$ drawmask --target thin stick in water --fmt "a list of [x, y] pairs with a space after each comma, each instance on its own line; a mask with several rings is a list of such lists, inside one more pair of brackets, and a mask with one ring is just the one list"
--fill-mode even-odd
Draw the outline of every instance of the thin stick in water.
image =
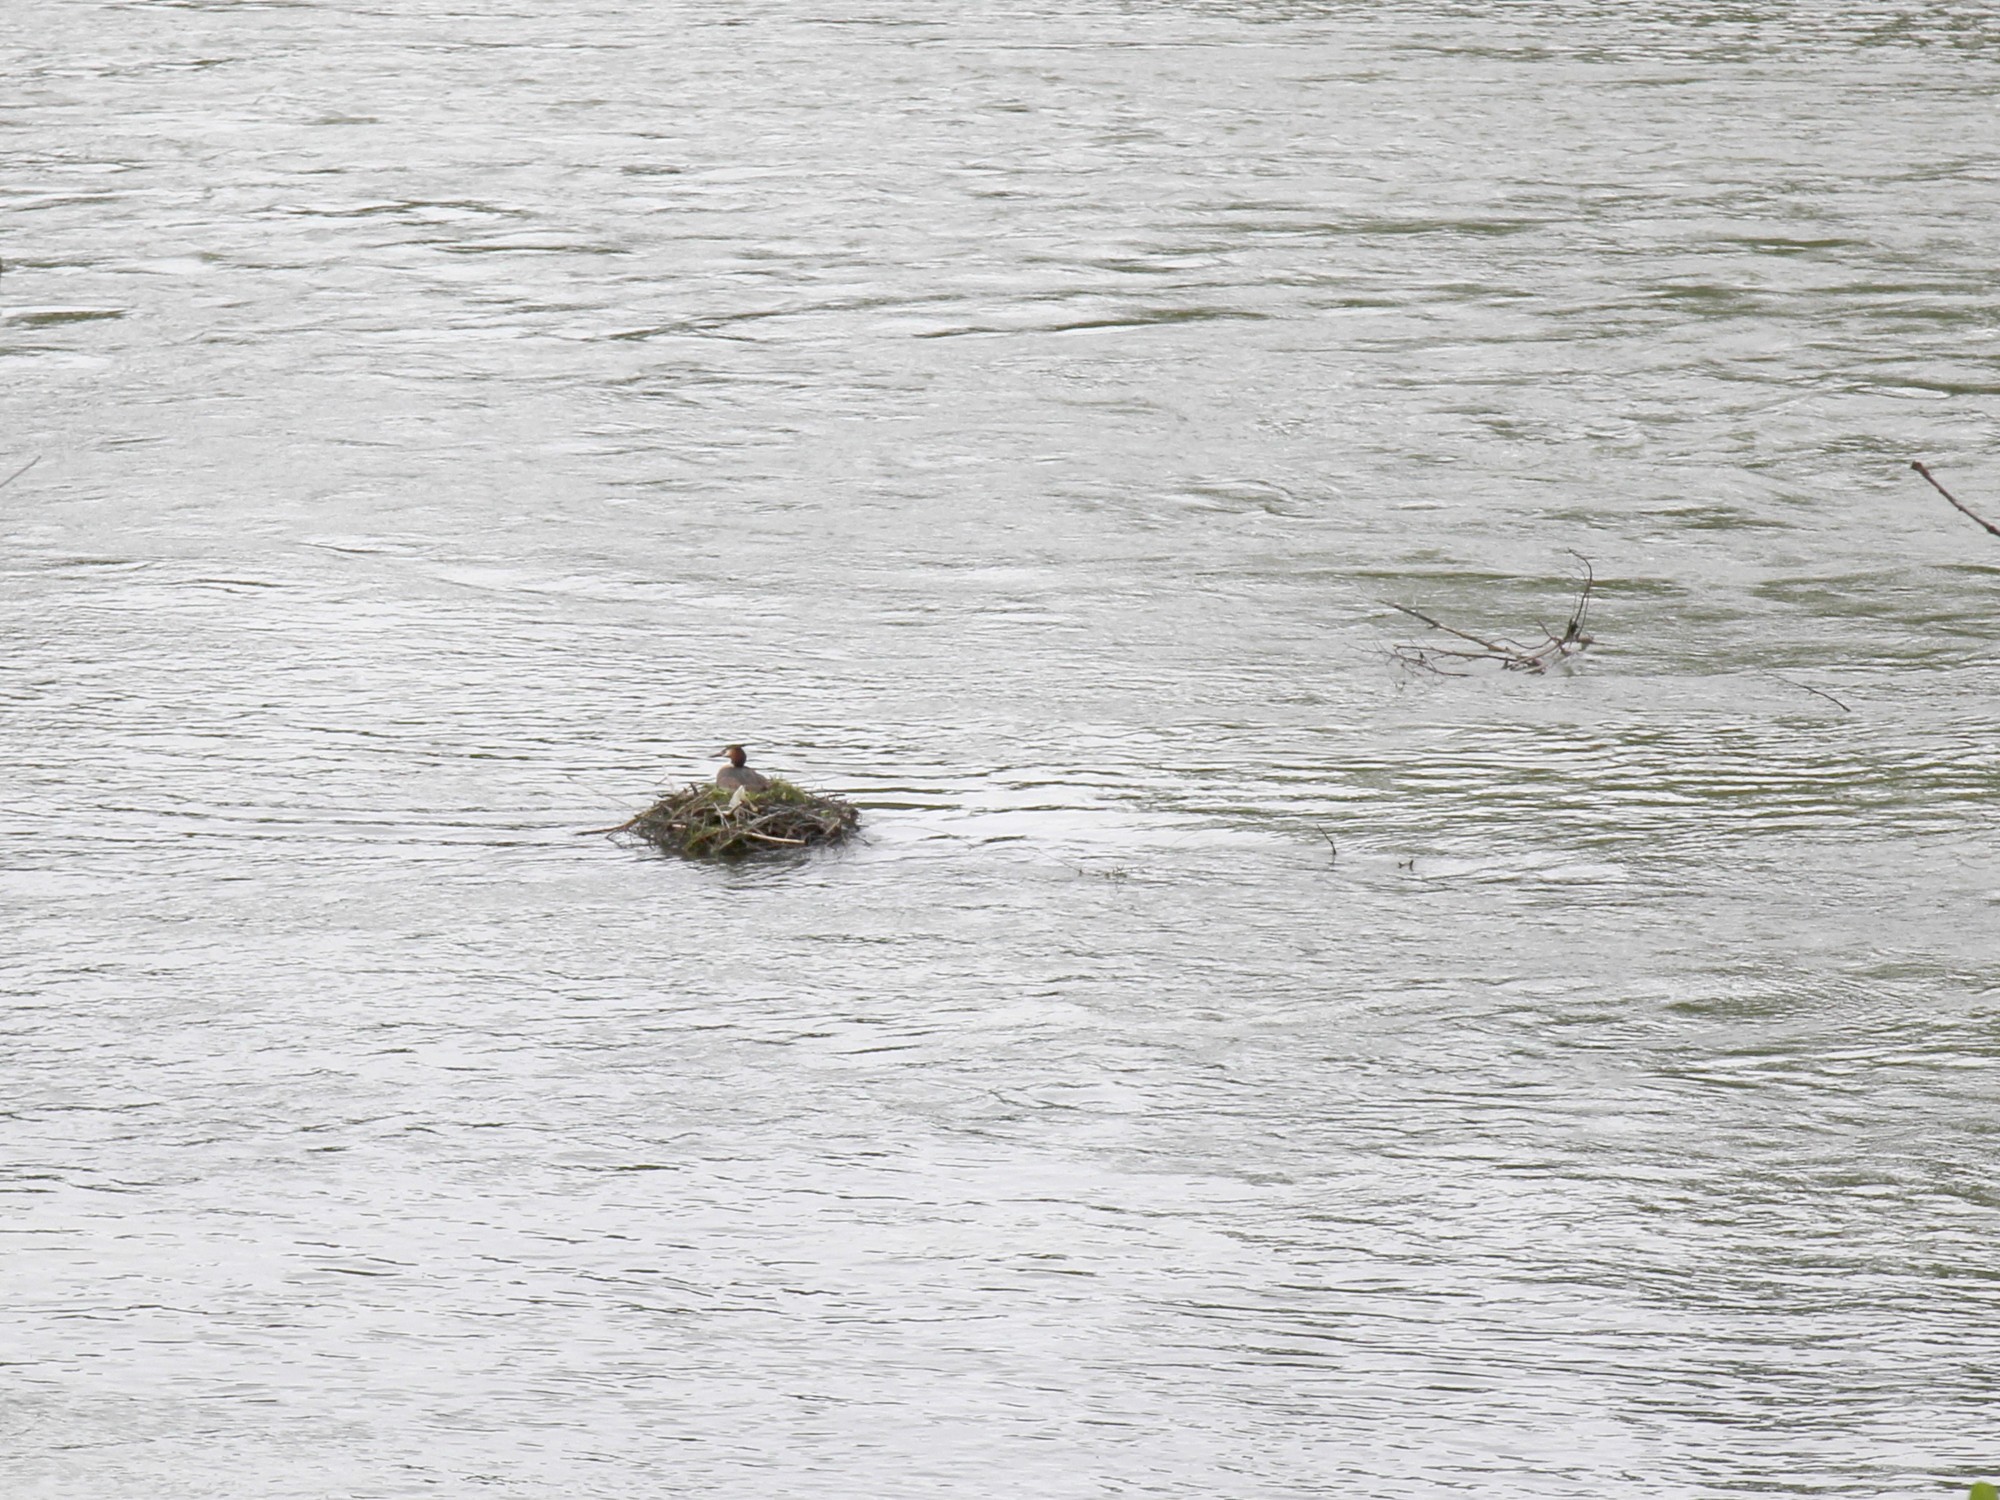
[[1766, 673], [1777, 680], [1822, 698], [1832, 703], [1844, 712], [1851, 712], [1851, 707], [1832, 694], [1785, 676], [1774, 671], [1770, 671]]
[[2000, 526], [1979, 515], [1958, 499], [1938, 481], [1922, 461], [1913, 461], [1911, 467], [1917, 472], [1955, 508], [1991, 534], [2000, 538]]
[[1392, 601], [1384, 600], [1388, 607], [1413, 617], [1437, 629], [1480, 646], [1493, 657], [1518, 661], [1524, 659], [1520, 653], [1505, 646], [1445, 624], [1432, 616], [1407, 605]]

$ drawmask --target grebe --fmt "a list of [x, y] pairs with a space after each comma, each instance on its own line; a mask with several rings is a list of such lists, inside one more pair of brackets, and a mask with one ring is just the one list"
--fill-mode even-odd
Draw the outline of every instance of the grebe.
[[771, 784], [766, 777], [746, 765], [746, 754], [742, 745], [730, 745], [721, 752], [721, 756], [731, 762], [718, 771], [715, 778], [717, 785], [726, 791], [750, 793], [760, 793], [768, 790]]

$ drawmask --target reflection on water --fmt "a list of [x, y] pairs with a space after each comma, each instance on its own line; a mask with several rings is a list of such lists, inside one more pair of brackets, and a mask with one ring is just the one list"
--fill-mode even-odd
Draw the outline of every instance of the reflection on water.
[[[6, 1491], [30, 1496], [727, 1494], [1376, 1496], [1940, 1492], [1993, 1469], [1995, 1197], [1990, 1185], [1999, 759], [1991, 688], [2000, 551], [1907, 473], [1912, 456], [1999, 510], [1990, 352], [1992, 18], [1978, 9], [1282, 4], [721, 11], [569, 4], [517, 12], [177, 4], [25, 12], [14, 31], [0, 354], [6, 513], [6, 1026]], [[825, 857], [705, 869], [587, 838], [727, 742], [869, 808], [866, 841]], [[1590, 656], [1562, 676], [1399, 674], [1397, 599], [1476, 629], [1533, 636], [1572, 602], [1575, 548], [1599, 575]]]

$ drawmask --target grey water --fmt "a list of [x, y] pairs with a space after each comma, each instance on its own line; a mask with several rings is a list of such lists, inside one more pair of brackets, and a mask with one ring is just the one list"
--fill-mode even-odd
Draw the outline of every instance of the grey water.
[[[0, 630], [0, 1492], [16, 1500], [709, 1497], [1937, 1496], [2000, 1473], [2000, 547], [1909, 471], [1921, 458], [1973, 508], [2000, 517], [2000, 18], [1987, 4], [808, 0], [450, 6], [440, 0], [68, 1], [12, 8], [0, 47], [0, 476]], [[845, 849], [711, 867], [587, 835], [713, 767], [730, 740], [761, 766], [861, 803], [866, 840]], [[1592, 646], [1561, 672], [1427, 672], [1397, 650], [1453, 644], [1389, 604], [1518, 641], [1563, 629], [1588, 562]]]

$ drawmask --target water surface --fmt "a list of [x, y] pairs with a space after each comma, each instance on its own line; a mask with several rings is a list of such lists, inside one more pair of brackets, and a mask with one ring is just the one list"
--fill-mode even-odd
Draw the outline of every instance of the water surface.
[[[2000, 1466], [1995, 1067], [2000, 549], [1909, 474], [1912, 457], [2000, 516], [1993, 295], [2000, 26], [1977, 6], [1207, 4], [386, 7], [330, 2], [30, 7], [9, 31], [0, 364], [4, 517], [4, 901], [4, 1488], [18, 1497], [920, 1497], [1940, 1495]], [[739, 739], [759, 764], [863, 802], [868, 840], [837, 855], [701, 868], [586, 838]], [[1520, 638], [1568, 616], [1582, 564], [1596, 569], [1592, 648], [1575, 672], [1437, 677], [1395, 665], [1422, 630], [1385, 600]]]

